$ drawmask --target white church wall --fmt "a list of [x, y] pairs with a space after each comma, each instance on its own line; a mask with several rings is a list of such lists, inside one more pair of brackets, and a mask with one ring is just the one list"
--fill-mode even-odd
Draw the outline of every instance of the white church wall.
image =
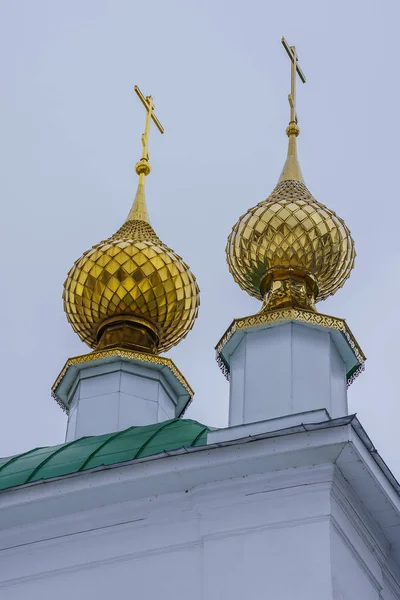
[[[120, 594], [154, 598], [161, 596], [167, 600], [195, 599], [219, 600], [223, 597], [241, 600], [245, 597], [277, 597], [281, 600], [331, 599], [329, 516], [329, 486], [317, 480], [324, 477], [322, 472], [313, 485], [300, 485], [297, 473], [284, 474], [280, 477], [255, 476], [225, 483], [207, 484], [186, 492], [119, 504], [89, 513], [80, 513], [69, 517], [36, 524], [36, 535], [43, 540], [24, 545], [20, 543], [27, 531], [14, 531], [13, 548], [1, 551], [0, 592], [1, 600], [14, 600], [26, 597], [47, 600], [92, 597], [101, 600]], [[71, 534], [72, 526], [77, 533]]]
[[[335, 466], [330, 463], [317, 466], [273, 469], [240, 477], [234, 474], [241, 452], [250, 473], [257, 447], [264, 448], [258, 468], [265, 468], [269, 464], [263, 441], [155, 460], [26, 488], [5, 494], [0, 511], [0, 599], [7, 600], [26, 598], [46, 600], [92, 597], [101, 600], [128, 594], [152, 599], [160, 596], [166, 600], [212, 600], [269, 597], [281, 600], [395, 600], [400, 579], [396, 566], [391, 565], [390, 545]], [[274, 455], [285, 442], [285, 461], [293, 457], [294, 434], [285, 439], [281, 438], [268, 447]], [[212, 467], [222, 480], [199, 484], [203, 470]], [[172, 475], [170, 468], [176, 474], [175, 483], [186, 482], [172, 493], [161, 493]], [[307, 435], [307, 446], [319, 435], [317, 431]], [[164, 485], [154, 477], [165, 474]], [[14, 518], [6, 509], [13, 504]], [[144, 486], [152, 491], [143, 498]], [[230, 455], [229, 466], [224, 463]]]
[[335, 469], [332, 489], [331, 504], [331, 557], [334, 600], [349, 600], [355, 598], [361, 598], [365, 600], [387, 600], [400, 599], [400, 571], [398, 566], [392, 561], [391, 546], [381, 530], [345, 480], [338, 469]]
[[31, 600], [54, 600], [55, 597], [60, 600], [75, 598], [79, 600], [85, 598], [107, 599], [114, 598], [142, 598], [148, 600], [163, 598], [167, 600], [177, 598], [198, 600], [202, 599], [201, 592], [200, 548], [188, 549], [184, 548], [153, 555], [150, 561], [147, 557], [122, 561], [111, 562], [97, 566], [70, 571], [63, 569], [58, 573], [25, 582], [16, 587], [2, 590], [3, 597], [9, 600], [20, 600], [25, 597]]
[[277, 598], [287, 600], [294, 598], [304, 600], [312, 598], [324, 599], [331, 598], [331, 591], [329, 565], [329, 548], [327, 542], [327, 526], [323, 523], [310, 523], [306, 525], [287, 525], [234, 534], [227, 539], [223, 537], [204, 540], [204, 598], [219, 600], [226, 597], [236, 599], [263, 597]]
[[383, 588], [381, 596], [383, 600], [399, 600], [400, 596], [400, 578], [397, 582], [392, 575], [384, 572], [383, 583]]
[[382, 587], [379, 582], [372, 576], [370, 571], [366, 568], [362, 561], [357, 560], [352, 547], [345, 543], [336, 531], [332, 528], [331, 537], [332, 567], [333, 589], [333, 596], [334, 600], [353, 600], [357, 599], [368, 600], [379, 600]]

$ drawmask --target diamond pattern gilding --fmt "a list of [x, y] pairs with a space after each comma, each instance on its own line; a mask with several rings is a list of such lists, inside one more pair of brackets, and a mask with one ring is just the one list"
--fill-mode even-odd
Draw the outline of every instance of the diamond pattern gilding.
[[236, 282], [251, 295], [262, 300], [261, 281], [268, 271], [288, 268], [301, 270], [315, 277], [319, 289], [316, 301], [322, 300], [335, 293], [344, 283], [353, 268], [356, 254], [353, 241], [349, 230], [343, 220], [325, 206], [316, 201], [303, 183], [298, 181], [283, 181], [277, 185], [269, 198], [251, 209], [239, 219], [228, 238], [226, 252], [229, 269]]
[[150, 225], [144, 221], [132, 220], [127, 222], [109, 239], [95, 246], [77, 260], [68, 275], [64, 285], [64, 308], [71, 326], [83, 341], [93, 348], [97, 346], [97, 330], [104, 320], [117, 315], [127, 315], [140, 317], [148, 321], [158, 329], [160, 341], [158, 351], [164, 352], [184, 338], [192, 327], [198, 312], [199, 302], [199, 290], [195, 278], [187, 266], [177, 254], [161, 242]]

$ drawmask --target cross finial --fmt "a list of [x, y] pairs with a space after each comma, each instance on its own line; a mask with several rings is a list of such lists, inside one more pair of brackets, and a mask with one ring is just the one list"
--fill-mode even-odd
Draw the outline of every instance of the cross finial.
[[146, 110], [146, 114], [145, 129], [142, 135], [142, 156], [135, 166], [135, 170], [139, 177], [138, 186], [133, 205], [126, 221], [143, 221], [149, 224], [150, 223], [145, 200], [145, 177], [150, 173], [151, 169], [149, 161], [148, 143], [151, 121], [152, 119], [162, 135], [165, 131], [154, 113], [154, 104], [151, 96], [144, 96], [138, 86], [134, 85], [134, 89]]
[[296, 103], [296, 71], [299, 76], [302, 82], [305, 83], [306, 82], [306, 78], [300, 67], [298, 63], [298, 58], [295, 46], [289, 46], [285, 38], [283, 36], [281, 41], [291, 61], [291, 92], [288, 97], [290, 106], [290, 123], [297, 124]]
[[136, 166], [136, 172], [140, 175], [148, 175], [150, 172], [148, 145], [149, 136], [151, 120], [154, 122], [161, 134], [165, 133], [163, 127], [154, 113], [154, 104], [151, 96], [144, 96], [138, 86], [134, 85], [134, 89], [146, 110], [146, 114], [145, 129], [142, 135], [142, 155], [141, 159]]

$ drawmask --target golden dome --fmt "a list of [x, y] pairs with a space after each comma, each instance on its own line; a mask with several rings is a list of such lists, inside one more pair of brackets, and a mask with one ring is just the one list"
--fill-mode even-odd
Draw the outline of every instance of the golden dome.
[[279, 181], [270, 196], [242, 216], [233, 228], [227, 242], [226, 253], [229, 269], [235, 281], [248, 293], [264, 301], [263, 310], [270, 310], [289, 306], [314, 310], [314, 303], [334, 294], [344, 283], [354, 265], [355, 255], [354, 243], [349, 230], [342, 219], [314, 198], [305, 185], [297, 159], [296, 138], [299, 132], [296, 122], [292, 121], [287, 129], [289, 140], [288, 156]]
[[144, 178], [151, 171], [146, 152], [135, 168], [139, 176], [139, 184], [134, 203], [126, 221], [114, 235], [94, 246], [77, 260], [70, 271], [64, 284], [64, 308], [69, 322], [80, 338], [92, 348], [127, 347], [137, 350], [157, 353], [166, 351], [185, 337], [193, 325], [198, 312], [199, 302], [199, 290], [194, 276], [183, 260], [159, 239], [150, 224], [147, 212], [144, 191]]

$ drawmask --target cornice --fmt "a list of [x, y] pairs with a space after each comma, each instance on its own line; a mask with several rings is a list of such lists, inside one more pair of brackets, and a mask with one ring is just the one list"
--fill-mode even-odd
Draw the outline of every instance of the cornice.
[[347, 374], [347, 382], [349, 386], [354, 380], [365, 368], [365, 364], [366, 358], [357, 341], [347, 324], [345, 320], [332, 316], [304, 310], [290, 308], [286, 309], [264, 312], [260, 312], [254, 315], [236, 319], [233, 321], [215, 347], [216, 353], [216, 359], [219, 366], [226, 378], [229, 379], [230, 369], [229, 365], [223, 354], [223, 349], [235, 333], [242, 331], [243, 332], [264, 327], [270, 327], [289, 322], [295, 322], [323, 328], [339, 332], [344, 336], [352, 350], [357, 360], [357, 364], [355, 368]]
[[126, 349], [117, 348], [113, 349], [94, 351], [87, 354], [77, 356], [68, 359], [65, 364], [62, 370], [56, 379], [51, 389], [52, 396], [62, 409], [62, 410], [68, 414], [68, 409], [58, 395], [57, 391], [67, 372], [72, 367], [76, 367], [102, 360], [110, 360], [117, 358], [143, 363], [159, 365], [168, 369], [175, 377], [184, 388], [191, 399], [194, 395], [194, 391], [171, 359], [148, 353], [143, 353]]

